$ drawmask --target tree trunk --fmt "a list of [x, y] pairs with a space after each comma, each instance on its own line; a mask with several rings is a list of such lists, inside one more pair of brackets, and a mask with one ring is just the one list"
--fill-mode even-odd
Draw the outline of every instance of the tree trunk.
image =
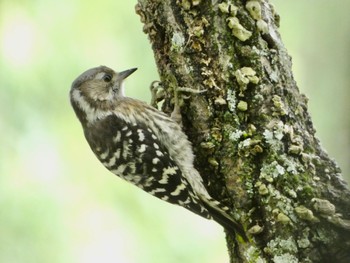
[[184, 129], [192, 142], [196, 156], [196, 165], [208, 187], [210, 194], [232, 208], [232, 213], [244, 226], [250, 238], [250, 243], [244, 243], [227, 234], [227, 242], [231, 262], [350, 262], [350, 191], [341, 177], [340, 169], [321, 147], [314, 130], [307, 108], [307, 98], [299, 92], [291, 72], [291, 60], [284, 47], [277, 29], [280, 18], [267, 0], [251, 1], [232, 1], [178, 0], [138, 0], [136, 10], [144, 24], [144, 32], [148, 34], [154, 53], [161, 81], [165, 89], [165, 100], [161, 109], [166, 112], [171, 112], [173, 105], [173, 91], [176, 86], [206, 91], [200, 94], [191, 94], [183, 102], [181, 109]]

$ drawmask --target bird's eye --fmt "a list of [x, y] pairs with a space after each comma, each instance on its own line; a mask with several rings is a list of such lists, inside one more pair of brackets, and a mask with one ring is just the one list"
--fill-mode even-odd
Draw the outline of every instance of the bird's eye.
[[104, 81], [106, 82], [110, 82], [112, 80], [112, 76], [109, 74], [105, 74], [103, 78]]

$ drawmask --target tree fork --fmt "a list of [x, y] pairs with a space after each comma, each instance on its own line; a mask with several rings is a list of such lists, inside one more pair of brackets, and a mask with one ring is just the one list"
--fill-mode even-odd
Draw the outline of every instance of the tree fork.
[[207, 91], [200, 94], [192, 94], [181, 106], [184, 129], [192, 142], [196, 156], [196, 166], [208, 186], [208, 190], [213, 197], [232, 207], [232, 213], [245, 227], [251, 238], [248, 244], [227, 234], [227, 242], [231, 262], [350, 262], [350, 192], [337, 165], [320, 146], [307, 107], [307, 98], [299, 92], [291, 70], [291, 61], [278, 32], [279, 17], [268, 0], [236, 1], [175, 0], [138, 0], [136, 10], [144, 24], [144, 30], [151, 42], [161, 81], [165, 89], [165, 100], [161, 109], [168, 113], [172, 111], [174, 88], [181, 87]]

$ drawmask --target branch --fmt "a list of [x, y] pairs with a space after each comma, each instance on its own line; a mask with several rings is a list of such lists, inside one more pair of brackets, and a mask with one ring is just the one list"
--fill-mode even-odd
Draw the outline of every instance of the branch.
[[267, 0], [225, 2], [197, 0], [139, 0], [136, 9], [144, 25], [144, 31], [150, 38], [161, 81], [166, 88], [163, 111], [170, 113], [173, 106], [173, 88], [182, 87], [208, 91], [189, 97], [182, 106], [183, 127], [193, 144], [197, 158], [196, 165], [207, 185], [211, 195], [232, 208], [232, 213], [246, 228], [251, 237], [250, 244], [242, 244], [227, 234], [227, 239], [231, 262], [288, 262], [350, 262], [350, 191], [341, 177], [340, 170], [321, 147], [317, 139], [307, 107], [307, 98], [300, 94], [292, 75], [291, 61], [278, 33], [279, 17]]

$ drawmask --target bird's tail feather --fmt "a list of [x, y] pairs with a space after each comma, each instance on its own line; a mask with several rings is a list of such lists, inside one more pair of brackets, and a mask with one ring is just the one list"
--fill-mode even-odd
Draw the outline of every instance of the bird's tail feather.
[[220, 207], [220, 203], [212, 199], [210, 200], [204, 197], [201, 197], [201, 202], [202, 200], [203, 204], [215, 221], [219, 223], [221, 225], [230, 233], [234, 234], [236, 233], [242, 237], [245, 242], [248, 242], [248, 238], [241, 224], [240, 224], [233, 219], [227, 212], [230, 209], [226, 207]]

